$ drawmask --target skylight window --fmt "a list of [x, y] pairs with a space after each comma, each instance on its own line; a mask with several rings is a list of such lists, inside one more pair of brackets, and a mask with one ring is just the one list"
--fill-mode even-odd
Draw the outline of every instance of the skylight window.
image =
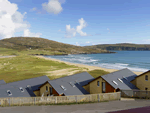
[[32, 90], [31, 86], [29, 85], [26, 86], [31, 90]]
[[21, 90], [19, 91], [24, 92], [23, 88], [21, 87], [18, 88]]
[[127, 78], [123, 76], [124, 79], [129, 80]]
[[72, 87], [75, 87], [75, 85], [71, 82], [69, 82]]
[[7, 90], [8, 95], [11, 96], [12, 94], [10, 90]]
[[61, 87], [63, 90], [67, 90], [66, 89], [62, 84]]
[[113, 81], [114, 84], [117, 85], [118, 85], [117, 82]]
[[118, 79], [122, 84], [123, 82], [119, 77]]
[[80, 83], [76, 80], [75, 82], [78, 84]]

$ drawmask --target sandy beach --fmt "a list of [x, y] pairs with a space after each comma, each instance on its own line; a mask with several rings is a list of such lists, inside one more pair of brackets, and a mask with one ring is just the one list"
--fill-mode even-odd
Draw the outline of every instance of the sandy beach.
[[[79, 64], [67, 62], [56, 59], [51, 58], [47, 58], [43, 56], [37, 56], [35, 57], [42, 58], [43, 58], [47, 60], [57, 61], [60, 62], [65, 63], [69, 65], [74, 65], [78, 67], [82, 67], [87, 68], [91, 71], [92, 70], [98, 69], [103, 70], [109, 72], [113, 72], [118, 70], [116, 69], [108, 69], [95, 66], [91, 66], [87, 65]], [[138, 72], [132, 71], [136, 74], [139, 75], [143, 73], [144, 72]]]

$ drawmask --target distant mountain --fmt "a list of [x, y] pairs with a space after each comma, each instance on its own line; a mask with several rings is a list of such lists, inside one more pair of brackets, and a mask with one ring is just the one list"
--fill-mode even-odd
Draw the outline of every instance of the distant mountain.
[[19, 51], [26, 50], [36, 50], [34, 49], [43, 50], [50, 51], [55, 52], [53, 51], [57, 52], [61, 52], [63, 54], [83, 54], [100, 53], [110, 53], [110, 52], [106, 50], [103, 50], [96, 48], [97, 49], [93, 48], [89, 48], [78, 46], [67, 44], [62, 43], [46, 39], [42, 38], [28, 37], [11, 37], [13, 38], [9, 38], [0, 40], [0, 47], [5, 48], [9, 48], [14, 49]]
[[132, 51], [130, 50], [135, 51], [143, 51], [148, 50], [149, 52], [150, 48], [150, 44], [140, 44], [126, 43], [119, 43], [115, 44], [102, 44], [90, 46], [83, 46], [87, 48], [98, 49], [96, 48], [100, 49], [104, 50], [102, 49], [107, 50], [123, 50]]

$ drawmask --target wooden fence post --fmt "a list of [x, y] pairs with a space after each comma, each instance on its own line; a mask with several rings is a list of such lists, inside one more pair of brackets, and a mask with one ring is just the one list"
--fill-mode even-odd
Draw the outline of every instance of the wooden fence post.
[[75, 96], [76, 104], [77, 102], [77, 96]]
[[10, 97], [9, 99], [9, 107], [10, 105]]
[[57, 95], [55, 98], [55, 104], [57, 104]]
[[35, 104], [36, 96], [35, 98], [34, 96], [34, 106]]
[[98, 98], [98, 102], [100, 102], [100, 99], [99, 94], [97, 94]]

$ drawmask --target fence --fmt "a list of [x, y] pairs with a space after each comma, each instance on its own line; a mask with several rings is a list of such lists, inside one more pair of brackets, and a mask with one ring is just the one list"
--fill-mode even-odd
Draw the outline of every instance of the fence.
[[150, 91], [134, 90], [122, 90], [121, 93], [121, 97], [127, 97], [140, 98], [150, 98]]
[[20, 97], [4, 98], [0, 98], [0, 105], [3, 106], [15, 106], [30, 105], [34, 105], [47, 104], [51, 104], [68, 103], [72, 103], [89, 102], [97, 102], [113, 100], [120, 100], [121, 96], [120, 92], [115, 92], [117, 93], [104, 93], [98, 94], [82, 95], [66, 96], [61, 96], [45, 97]]

